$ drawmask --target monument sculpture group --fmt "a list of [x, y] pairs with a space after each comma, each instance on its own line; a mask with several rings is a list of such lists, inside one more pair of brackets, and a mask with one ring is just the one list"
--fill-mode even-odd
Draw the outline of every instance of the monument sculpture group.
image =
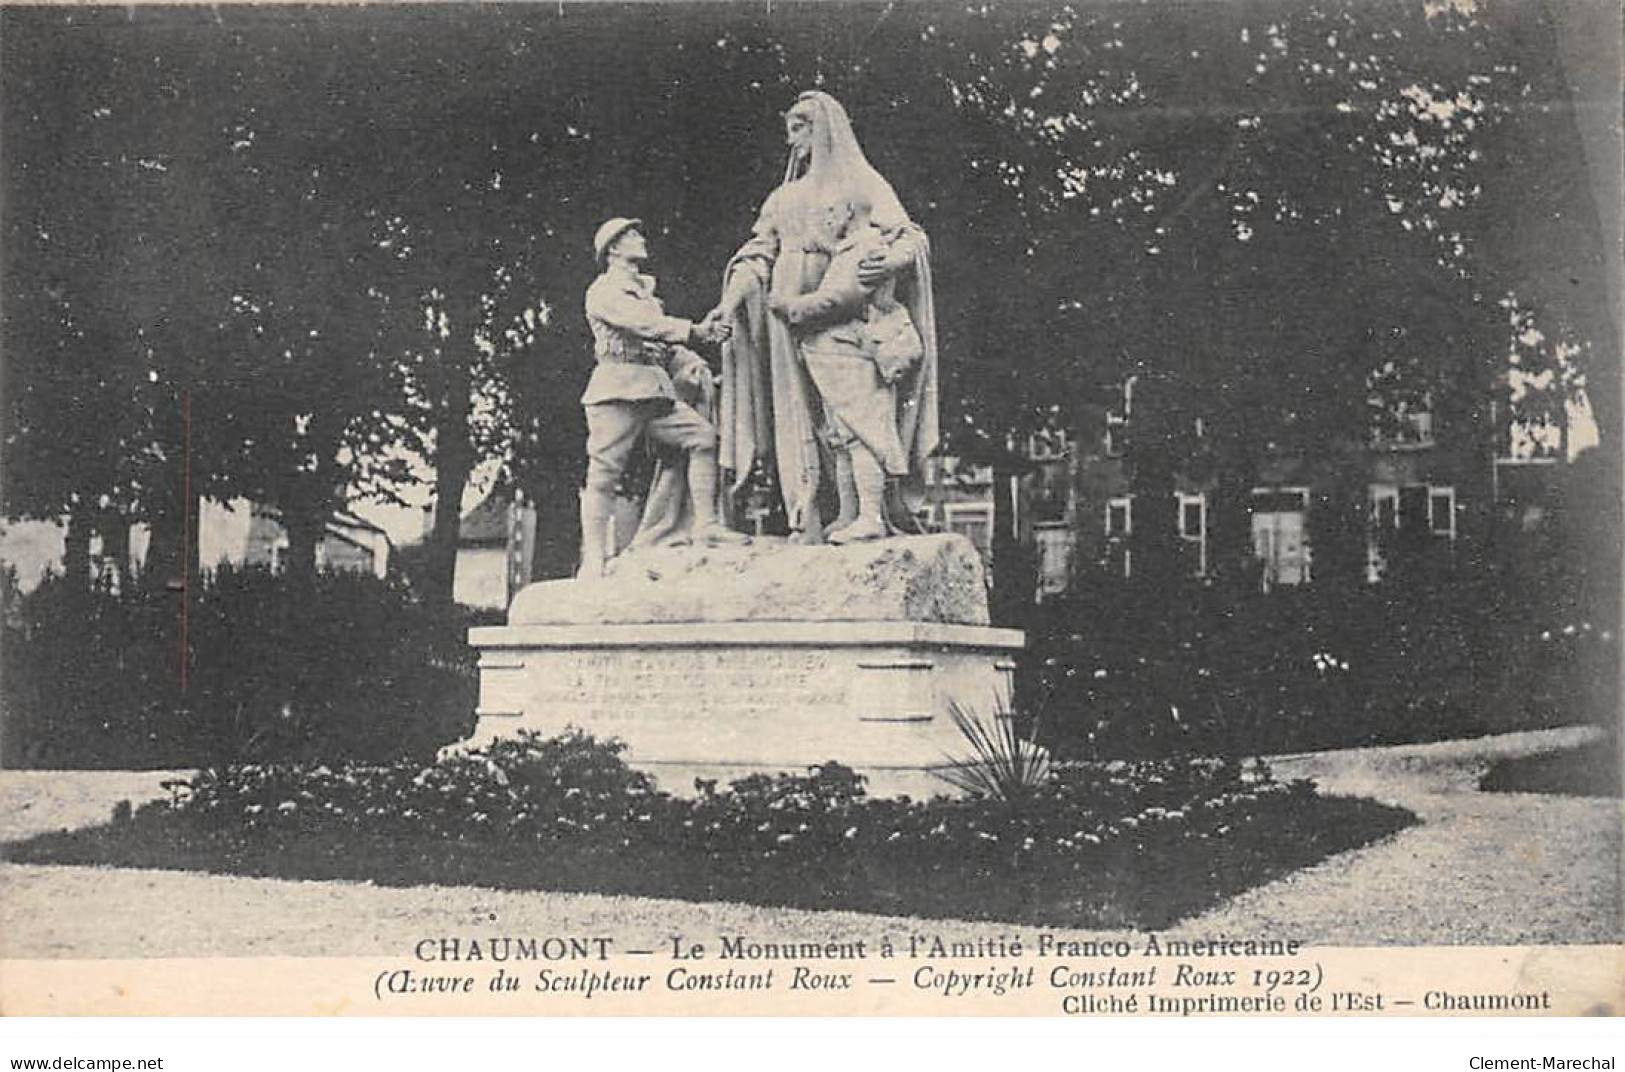
[[[599, 226], [593, 244], [602, 271], [585, 296], [596, 361], [583, 398], [588, 430], [581, 569], [575, 579], [531, 584], [514, 598], [506, 626], [474, 629], [470, 639], [482, 654], [478, 741], [527, 728], [552, 733], [571, 725], [628, 742], [630, 759], [681, 792], [698, 776], [723, 778], [839, 760], [870, 775], [873, 791], [934, 792], [928, 772], [964, 752], [948, 711], [951, 703], [992, 716], [1007, 705], [1020, 632], [989, 628], [983, 564], [964, 536], [922, 535], [909, 506], [938, 441], [937, 356], [929, 242], [860, 148], [845, 109], [828, 93], [802, 93], [786, 115], [787, 166], [784, 181], [764, 202], [751, 234], [727, 264], [720, 302], [697, 321], [667, 314], [642, 266], [649, 252], [640, 220], [616, 217]], [[761, 471], [773, 474], [789, 537], [749, 537], [724, 525], [724, 507]], [[627, 548], [613, 547], [611, 501], [634, 449], [654, 450], [656, 467], [636, 534]], [[697, 350], [719, 353], [720, 376]]]

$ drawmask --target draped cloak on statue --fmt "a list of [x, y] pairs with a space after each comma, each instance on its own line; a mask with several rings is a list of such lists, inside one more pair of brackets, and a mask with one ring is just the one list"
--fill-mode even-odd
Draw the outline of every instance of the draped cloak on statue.
[[[924, 346], [921, 361], [895, 384], [899, 431], [913, 484], [923, 481], [925, 460], [938, 444], [938, 361], [929, 249], [925, 234], [910, 220], [888, 182], [868, 162], [856, 140], [844, 107], [826, 93], [804, 93], [795, 107], [810, 112], [812, 134], [805, 169], [796, 175], [799, 160], [793, 153], [784, 182], [765, 201], [750, 237], [729, 262], [724, 279], [724, 293], [742, 296], [732, 339], [722, 347], [719, 466], [731, 474], [730, 493], [741, 491], [757, 464], [773, 459], [790, 527], [802, 531], [823, 480], [833, 480], [833, 471], [820, 454], [819, 430], [823, 423], [823, 406], [788, 325], [768, 309], [770, 296], [798, 297], [817, 289], [831, 258], [820, 236], [820, 226], [831, 206], [858, 200], [870, 206], [871, 222], [885, 234], [893, 257], [908, 255], [911, 264], [897, 272], [897, 299], [907, 308]], [[912, 531], [912, 517], [891, 517], [894, 527]]]

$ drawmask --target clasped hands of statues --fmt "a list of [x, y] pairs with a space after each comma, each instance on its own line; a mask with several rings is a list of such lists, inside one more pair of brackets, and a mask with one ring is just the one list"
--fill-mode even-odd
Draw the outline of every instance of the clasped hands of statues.
[[[731, 338], [732, 330], [720, 307], [713, 309], [700, 321], [692, 325], [690, 332], [690, 342], [696, 344], [719, 345]], [[675, 370], [674, 381], [678, 387], [697, 389], [702, 386], [703, 378], [710, 377], [714, 383], [720, 383], [720, 376], [711, 372], [707, 364], [697, 361]], [[665, 351], [665, 343], [649, 343], [651, 357], [662, 356]]]
[[[858, 264], [857, 273], [859, 283], [866, 288], [877, 286], [907, 265], [907, 258], [878, 249], [864, 257]], [[730, 304], [725, 297], [723, 303], [711, 309], [704, 318], [693, 326], [692, 335], [694, 341], [711, 345], [719, 345], [728, 341], [732, 334], [731, 320], [738, 305], [725, 310], [724, 306]], [[678, 377], [678, 383], [697, 386], [702, 373], [700, 366], [694, 365], [684, 370]], [[769, 310], [782, 318], [787, 310], [784, 300], [776, 295], [769, 299]]]

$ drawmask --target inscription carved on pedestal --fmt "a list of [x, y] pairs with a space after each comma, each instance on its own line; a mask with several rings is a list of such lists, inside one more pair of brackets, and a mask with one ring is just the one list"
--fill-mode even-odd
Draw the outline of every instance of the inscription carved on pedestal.
[[834, 713], [847, 710], [849, 682], [825, 652], [786, 650], [632, 651], [621, 649], [551, 653], [542, 663], [532, 694], [540, 711], [552, 710], [595, 719], [690, 720], [761, 716], [820, 709]]

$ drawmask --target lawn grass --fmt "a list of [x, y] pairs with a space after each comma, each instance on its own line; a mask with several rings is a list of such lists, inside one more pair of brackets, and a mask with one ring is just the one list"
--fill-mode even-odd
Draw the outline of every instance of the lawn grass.
[[1495, 762], [1480, 779], [1479, 787], [1482, 791], [1504, 793], [1529, 793], [1593, 797], [1621, 797], [1621, 765], [1618, 738], [1610, 737], [1591, 744], [1543, 754], [1503, 759]]
[[1411, 812], [1361, 799], [1304, 795], [1265, 802], [1221, 837], [1107, 846], [1087, 872], [1048, 866], [1041, 854], [1021, 865], [949, 852], [931, 860], [872, 851], [840, 859], [765, 861], [742, 852], [736, 858], [702, 857], [657, 845], [626, 847], [521, 840], [513, 837], [452, 838], [338, 831], [309, 832], [221, 830], [164, 807], [145, 808], [125, 820], [85, 830], [49, 834], [4, 846], [4, 857], [12, 862], [164, 869], [286, 879], [367, 881], [386, 886], [448, 885], [614, 894], [818, 909], [837, 909], [916, 917], [981, 920], [1082, 929], [1163, 929], [1252, 887], [1393, 834], [1416, 821]]

